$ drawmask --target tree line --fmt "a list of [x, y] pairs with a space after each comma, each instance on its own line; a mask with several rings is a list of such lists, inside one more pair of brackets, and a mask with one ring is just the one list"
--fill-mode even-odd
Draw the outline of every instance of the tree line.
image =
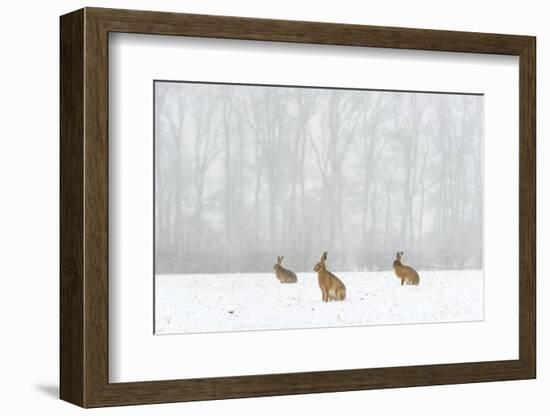
[[483, 97], [475, 95], [412, 93], [378, 91], [159, 82], [155, 84], [155, 215], [156, 273], [268, 272], [280, 254], [297, 271], [309, 271], [325, 249], [332, 253], [331, 267], [336, 270], [381, 270], [390, 268], [396, 251], [403, 250], [409, 262], [422, 269], [477, 268], [482, 267], [482, 175]]

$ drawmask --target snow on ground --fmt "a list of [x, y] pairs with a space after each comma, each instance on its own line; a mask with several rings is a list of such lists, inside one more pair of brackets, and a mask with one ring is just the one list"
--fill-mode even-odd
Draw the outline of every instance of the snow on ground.
[[164, 334], [302, 328], [443, 322], [458, 322], [483, 320], [483, 272], [479, 270], [454, 270], [450, 271], [420, 271], [420, 286], [401, 286], [393, 271], [373, 272], [346, 272], [336, 273], [347, 286], [347, 298], [344, 302], [333, 301], [323, 304], [316, 273], [298, 273], [298, 282], [294, 284], [280, 284], [273, 273], [253, 274], [232, 274], [156, 275], [156, 334]]

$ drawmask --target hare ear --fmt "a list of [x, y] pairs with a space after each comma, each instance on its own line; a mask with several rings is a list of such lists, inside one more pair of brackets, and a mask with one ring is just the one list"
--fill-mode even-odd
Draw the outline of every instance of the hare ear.
[[284, 258], [284, 256], [281, 256], [280, 258], [280, 262], [282, 262]]
[[325, 251], [322, 256], [321, 259], [322, 262], [324, 263], [326, 261], [327, 257], [327, 252]]
[[280, 256], [277, 256], [277, 263], [280, 263], [281, 261], [281, 260]]

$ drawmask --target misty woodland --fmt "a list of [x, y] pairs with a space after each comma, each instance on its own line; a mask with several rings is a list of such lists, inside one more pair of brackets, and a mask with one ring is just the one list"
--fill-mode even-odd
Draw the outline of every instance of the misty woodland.
[[328, 249], [332, 255], [332, 266], [341, 270], [383, 270], [392, 265], [396, 250], [404, 249], [418, 268], [430, 269], [480, 268], [482, 263], [482, 96], [474, 95], [388, 92], [356, 90], [275, 87], [157, 82], [155, 86], [156, 112], [156, 198], [156, 273], [262, 272], [270, 270], [276, 256], [281, 255], [299, 271], [309, 271], [322, 252]]

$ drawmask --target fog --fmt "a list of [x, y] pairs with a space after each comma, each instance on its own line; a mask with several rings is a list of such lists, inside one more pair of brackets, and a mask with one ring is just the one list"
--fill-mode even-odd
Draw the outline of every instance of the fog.
[[155, 273], [198, 273], [263, 272], [271, 270], [277, 256], [285, 256], [283, 264], [297, 272], [310, 271], [324, 250], [328, 251], [328, 268], [344, 271], [385, 270], [391, 267], [396, 251], [404, 251], [403, 261], [420, 269], [458, 269], [482, 267], [483, 97], [478, 95], [392, 92], [353, 90], [155, 82]]

